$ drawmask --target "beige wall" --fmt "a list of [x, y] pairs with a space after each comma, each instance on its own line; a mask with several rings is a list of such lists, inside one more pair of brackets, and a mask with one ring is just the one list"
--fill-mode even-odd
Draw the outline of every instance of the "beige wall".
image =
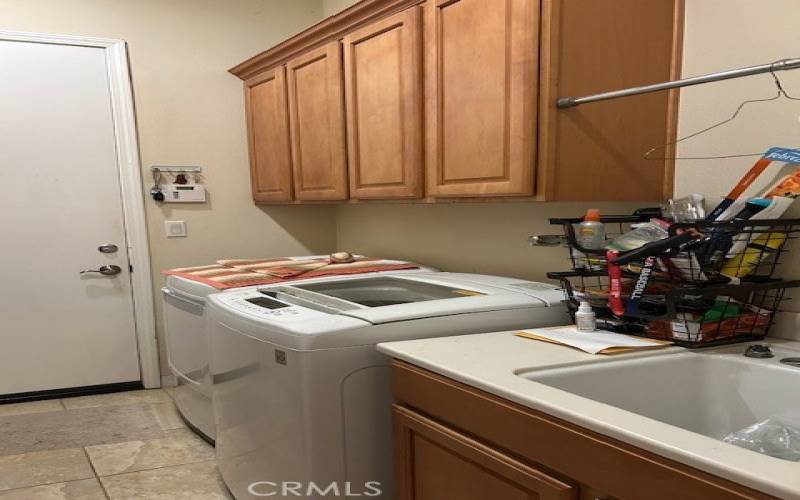
[[[784, 58], [796, 57], [800, 49], [800, 31], [796, 28], [800, 4], [795, 0], [771, 0], [767, 2], [755, 2], [751, 0], [686, 0], [686, 14], [683, 74], [689, 76], [749, 65], [761, 64]], [[782, 99], [774, 102], [747, 104], [735, 121], [680, 144], [678, 156], [707, 156], [740, 154], [764, 151], [771, 146], [800, 147], [800, 103]], [[680, 137], [703, 129], [731, 116], [743, 100], [773, 97], [776, 93], [770, 74], [766, 74], [687, 88], [681, 91], [679, 130]], [[699, 191], [715, 202], [728, 191], [754, 162], [757, 157], [711, 160], [683, 160], [677, 162], [676, 195]], [[800, 70], [777, 73], [789, 93], [800, 96]]]
[[502, 202], [423, 205], [351, 205], [339, 207], [337, 217], [338, 248], [362, 253], [415, 260], [449, 271], [487, 273], [546, 281], [546, 271], [568, 270], [568, 254], [564, 248], [530, 248], [527, 243], [527, 237], [532, 234], [559, 234], [562, 226], [551, 226], [548, 222], [549, 217], [578, 217], [584, 214], [587, 207], [599, 207], [603, 213], [628, 213], [642, 205], [605, 203], [597, 204], [564, 203]]
[[[800, 50], [800, 32], [797, 28], [798, 0], [771, 0], [767, 2], [755, 2], [751, 0], [686, 0], [686, 15], [683, 74], [689, 76], [749, 65], [761, 64], [784, 58], [797, 57]], [[783, 99], [772, 102], [748, 104], [733, 122], [680, 144], [677, 156], [713, 156], [763, 152], [771, 146], [800, 147], [800, 102]], [[768, 98], [777, 94], [769, 74], [687, 88], [681, 91], [679, 130], [680, 137], [703, 129], [731, 116], [743, 100]], [[709, 160], [682, 160], [677, 162], [675, 191], [677, 195], [698, 192], [705, 194], [709, 204], [713, 206], [725, 195], [756, 160], [756, 157]], [[788, 93], [800, 97], [800, 70], [777, 73]], [[800, 260], [796, 258], [797, 244], [794, 253], [786, 255], [784, 274], [788, 277], [800, 277]], [[795, 300], [788, 308], [800, 312], [800, 293], [794, 293]], [[800, 216], [800, 211], [795, 203], [791, 216]], [[762, 176], [762, 181], [772, 177], [769, 171]]]
[[[321, 19], [321, 0], [0, 0], [0, 29], [118, 38], [128, 41], [143, 170], [154, 164], [202, 165], [210, 202], [197, 206], [157, 205], [150, 199], [146, 201], [155, 289], [159, 289], [163, 281], [158, 270], [171, 267], [207, 263], [217, 258], [299, 254], [330, 251], [335, 245], [335, 211], [327, 206], [259, 208], [251, 203], [241, 82], [225, 70]], [[164, 236], [163, 220], [187, 220], [188, 238], [168, 239]], [[157, 296], [159, 341], [164, 365], [159, 294]], [[152, 184], [150, 174], [143, 174], [146, 191]]]
[[355, 3], [358, 0], [322, 0], [322, 5], [323, 13], [324, 17], [330, 16], [337, 13], [347, 7]]

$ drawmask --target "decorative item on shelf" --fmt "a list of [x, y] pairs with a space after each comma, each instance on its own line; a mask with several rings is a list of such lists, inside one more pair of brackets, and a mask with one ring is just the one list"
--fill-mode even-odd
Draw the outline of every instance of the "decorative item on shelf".
[[[151, 189], [150, 193], [152, 198], [158, 202], [187, 203], [202, 203], [206, 201], [206, 192], [204, 186], [198, 183], [198, 178], [202, 172], [202, 167], [190, 166], [152, 166], [151, 171], [154, 181], [154, 185]], [[163, 183], [162, 180], [164, 174], [174, 175], [174, 180], [170, 183]]]

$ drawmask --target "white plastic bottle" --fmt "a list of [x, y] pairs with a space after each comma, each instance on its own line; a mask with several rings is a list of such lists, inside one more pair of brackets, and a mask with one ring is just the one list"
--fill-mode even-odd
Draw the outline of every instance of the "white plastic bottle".
[[592, 332], [596, 330], [596, 315], [587, 301], [581, 301], [578, 309], [575, 315], [576, 327], [578, 331], [585, 332]]
[[[577, 244], [584, 249], [595, 250], [602, 249], [605, 244], [606, 234], [604, 225], [600, 220], [600, 213], [598, 209], [589, 209], [581, 222], [575, 225], [575, 239]], [[575, 253], [580, 253], [584, 260], [583, 267], [594, 270], [598, 270], [602, 267], [592, 262], [592, 257], [576, 251]]]

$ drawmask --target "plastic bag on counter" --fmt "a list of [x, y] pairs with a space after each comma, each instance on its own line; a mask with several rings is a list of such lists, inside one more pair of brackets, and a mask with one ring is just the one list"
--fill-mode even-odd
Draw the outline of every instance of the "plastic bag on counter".
[[724, 442], [774, 457], [792, 461], [800, 461], [800, 412], [792, 412], [774, 416], [735, 432], [730, 433], [723, 438]]

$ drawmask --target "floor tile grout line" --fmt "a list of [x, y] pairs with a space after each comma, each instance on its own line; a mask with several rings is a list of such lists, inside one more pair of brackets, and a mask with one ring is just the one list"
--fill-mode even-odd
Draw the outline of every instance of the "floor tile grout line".
[[106, 499], [111, 499], [103, 484], [100, 478], [88, 452], [85, 446], [82, 448], [84, 455], [86, 458], [94, 475], [94, 477], [99, 485]]
[[215, 457], [214, 459], [201, 460], [188, 462], [179, 464], [166, 465], [145, 469], [134, 471], [124, 472], [113, 474], [106, 475], [102, 476], [97, 476], [97, 478], [105, 492], [105, 487], [102, 482], [102, 479], [106, 478], [110, 478], [129, 475], [154, 471], [159, 470], [185, 466], [188, 465], [193, 465], [210, 462], [214, 462], [215, 466], [217, 466]]
[[98, 476], [90, 460], [90, 465], [95, 476], [83, 478], [49, 482], [31, 485], [23, 486], [0, 490], [0, 494], [4, 494], [13, 491], [29, 489], [57, 484], [66, 484], [95, 479], [99, 485], [104, 496], [108, 500], [112, 500], [102, 480], [104, 478], [108, 478], [158, 470], [163, 469], [179, 467], [189, 465], [193, 465], [210, 462], [215, 462], [216, 467], [216, 459], [208, 459], [189, 462], [179, 464], [167, 465], [143, 470], [120, 473], [102, 476]]
[[178, 464], [163, 465], [155, 467], [133, 471], [122, 472], [118, 473], [99, 476], [96, 477], [100, 478], [105, 478], [125, 475], [157, 470], [161, 469], [191, 465], [202, 463], [211, 462], [216, 462], [216, 457], [211, 459], [207, 459], [191, 461]]
[[[6, 457], [22, 455], [30, 453], [44, 453], [67, 449], [77, 449], [85, 447], [116, 444], [125, 442], [158, 439], [168, 437], [169, 433], [185, 429], [186, 428], [164, 429], [152, 411], [147, 411], [148, 416], [152, 416], [152, 426], [142, 429], [146, 431], [153, 431], [147, 436], [124, 436], [124, 440], [118, 440], [112, 436], [109, 440], [103, 439], [98, 442], [91, 442], [87, 443], [84, 439], [82, 444], [77, 442], [51, 443], [43, 447], [37, 446], [46, 442], [38, 441], [28, 446], [5, 449], [0, 444], [0, 457]], [[22, 418], [32, 416], [37, 417], [49, 415], [67, 414], [73, 411], [100, 410], [106, 410], [116, 408], [138, 407], [144, 410], [150, 410], [152, 405], [138, 403], [130, 405], [119, 405], [85, 408], [80, 408], [75, 410], [43, 412], [29, 414], [11, 415], [6, 417], [0, 416], [0, 424], [6, 418], [19, 420], [25, 422]], [[61, 435], [70, 435], [69, 429], [66, 433], [62, 430]]]
[[[164, 437], [142, 440], [138, 440], [116, 443], [112, 443], [96, 445], [91, 445], [83, 447], [92, 468], [98, 478], [118, 476], [122, 475], [161, 469], [166, 468], [208, 462], [216, 462], [216, 457], [208, 459], [190, 459], [187, 461], [179, 463], [162, 465], [133, 471], [128, 471], [111, 474], [100, 475], [97, 471], [88, 452], [88, 447], [101, 446], [112, 446], [126, 443], [135, 442], [147, 443], [149, 441], [153, 441], [165, 438], [167, 433], [172, 433], [176, 431], [186, 431], [194, 436], [188, 428], [182, 428], [178, 429], [162, 430], [165, 435]], [[202, 442], [203, 445], [211, 447], [207, 443]], [[198, 440], [202, 438], [195, 436]]]
[[155, 405], [160, 404], [171, 403], [171, 401], [130, 401], [132, 402], [116, 403], [110, 403], [95, 405], [86, 406], [68, 407], [64, 406], [66, 411], [76, 410], [80, 410], [94, 408], [103, 408], [125, 406], [136, 406]]
[[64, 480], [47, 482], [25, 486], [16, 487], [7, 489], [0, 489], [0, 494], [3, 494], [7, 492], [18, 490], [34, 488], [42, 486], [47, 486], [57, 484], [64, 484], [95, 479], [99, 481], [99, 477], [94, 476], [92, 477], [88, 477], [76, 479]]

